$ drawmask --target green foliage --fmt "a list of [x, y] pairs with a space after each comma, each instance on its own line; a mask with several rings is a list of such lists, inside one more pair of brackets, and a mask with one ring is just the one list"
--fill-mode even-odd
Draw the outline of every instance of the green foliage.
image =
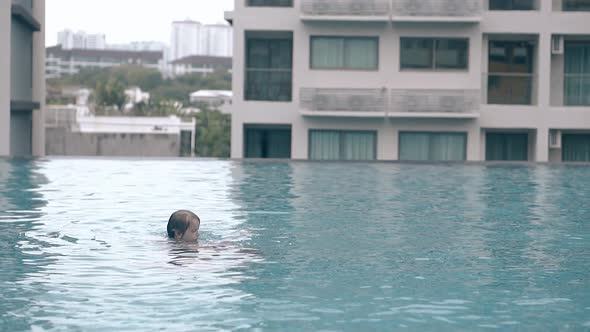
[[230, 156], [231, 132], [231, 116], [220, 112], [216, 110], [203, 110], [196, 115], [197, 124], [196, 133], [196, 147], [195, 152], [197, 156], [204, 157], [228, 158]]
[[[151, 98], [159, 101], [151, 104], [151, 109], [160, 105], [162, 101], [171, 102], [169, 101], [179, 102], [186, 106], [190, 104], [190, 93], [195, 91], [204, 89], [211, 90], [231, 90], [231, 75], [225, 70], [220, 70], [207, 75], [197, 74], [184, 75], [173, 79], [164, 79], [158, 70], [129, 65], [116, 67], [99, 69], [93, 68], [82, 68], [78, 74], [67, 76], [57, 79], [48, 79], [47, 84], [48, 90], [60, 90], [65, 87], [72, 86], [78, 86], [93, 89], [98, 87], [102, 87], [109, 82], [116, 81], [125, 88], [135, 86], [137, 86], [144, 91], [150, 93]], [[62, 100], [53, 94], [51, 101], [58, 101]], [[163, 113], [159, 110], [156, 110], [157, 113]]]
[[126, 102], [125, 87], [120, 81], [114, 78], [110, 78], [107, 82], [97, 82], [95, 90], [95, 96], [97, 105], [104, 107], [115, 107], [119, 110], [121, 110]]

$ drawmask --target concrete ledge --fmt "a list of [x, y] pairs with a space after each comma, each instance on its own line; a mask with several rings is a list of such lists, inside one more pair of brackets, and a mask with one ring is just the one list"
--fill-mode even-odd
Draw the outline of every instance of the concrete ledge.
[[11, 10], [12, 16], [20, 21], [29, 27], [33, 31], [41, 31], [41, 25], [30, 12], [28, 9], [21, 5], [17, 4], [12, 4]]
[[40, 109], [40, 104], [39, 102], [29, 101], [19, 101], [11, 100], [10, 107], [11, 111], [31, 111]]
[[391, 20], [395, 23], [472, 23], [474, 24], [482, 22], [482, 17], [480, 16], [469, 17], [469, 16], [432, 16], [392, 16]]
[[300, 15], [300, 19], [305, 22], [320, 22], [324, 21], [331, 22], [361, 22], [386, 23], [390, 21], [390, 16], [378, 16], [344, 15], [307, 15], [303, 14], [305, 15]]

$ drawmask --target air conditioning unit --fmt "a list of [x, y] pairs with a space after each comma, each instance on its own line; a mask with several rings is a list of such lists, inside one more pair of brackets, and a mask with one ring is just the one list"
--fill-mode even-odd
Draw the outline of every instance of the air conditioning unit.
[[551, 50], [552, 54], [559, 55], [564, 53], [564, 37], [561, 35], [553, 35], [552, 38], [551, 46]]
[[562, 145], [561, 141], [562, 135], [561, 131], [557, 130], [551, 130], [549, 136], [549, 147], [553, 149], [561, 149]]

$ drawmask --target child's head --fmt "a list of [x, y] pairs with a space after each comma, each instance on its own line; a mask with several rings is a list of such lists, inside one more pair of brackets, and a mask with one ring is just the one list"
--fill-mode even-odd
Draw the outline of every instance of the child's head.
[[171, 215], [168, 222], [167, 229], [168, 237], [178, 240], [193, 241], [197, 240], [199, 235], [200, 220], [198, 216], [191, 211], [183, 210], [179, 210]]

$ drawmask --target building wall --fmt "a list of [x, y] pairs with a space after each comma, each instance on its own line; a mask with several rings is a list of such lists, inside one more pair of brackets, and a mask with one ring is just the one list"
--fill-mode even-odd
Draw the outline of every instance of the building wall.
[[[245, 7], [245, 1], [236, 1], [233, 24], [235, 53], [233, 79], [232, 158], [243, 158], [243, 124], [290, 124], [292, 128], [292, 159], [308, 159], [308, 130], [313, 129], [336, 129], [377, 130], [378, 160], [398, 160], [398, 137], [400, 131], [455, 131], [468, 133], [467, 160], [485, 160], [485, 144], [482, 133], [487, 129], [524, 130], [534, 132], [535, 144], [531, 145], [533, 160], [544, 162], [550, 160], [548, 138], [550, 129], [590, 130], [590, 107], [552, 107], [551, 100], [561, 101], [563, 97], [552, 89], [561, 85], [559, 76], [550, 74], [564, 72], [559, 58], [551, 55], [551, 38], [553, 34], [590, 36], [590, 13], [572, 13], [552, 12], [553, 0], [540, 0], [542, 11], [527, 12], [485, 11], [481, 23], [435, 23], [415, 22], [411, 23], [371, 22], [303, 22], [300, 17], [301, 0], [294, 0], [294, 8]], [[300, 88], [329, 88], [446, 89], [486, 89], [483, 73], [487, 73], [488, 55], [487, 43], [490, 37], [513, 38], [515, 34], [525, 35], [532, 34], [537, 42], [535, 61], [537, 105], [482, 105], [477, 119], [423, 119], [373, 118], [361, 115], [354, 117], [336, 117], [302, 116], [299, 104]], [[245, 32], [250, 30], [293, 31], [293, 63], [292, 102], [244, 101]], [[311, 35], [374, 36], [379, 38], [379, 71], [309, 70], [310, 39]], [[400, 71], [399, 39], [403, 37], [460, 37], [469, 38], [469, 71]], [[551, 151], [552, 161], [559, 152]]]
[[125, 134], [111, 133], [107, 134], [71, 132], [66, 128], [58, 128], [46, 128], [46, 150], [48, 155], [75, 156], [112, 156], [145, 157], [178, 157], [180, 153], [180, 135], [176, 134]]
[[11, 95], [10, 88], [11, 83], [9, 78], [11, 77], [10, 63], [11, 61], [11, 45], [10, 41], [11, 27], [11, 5], [10, 1], [0, 1], [0, 46], [3, 50], [0, 54], [0, 156], [7, 156], [10, 152], [10, 93]]
[[45, 156], [45, 123], [44, 119], [46, 92], [45, 69], [45, 33], [46, 29], [45, 24], [45, 8], [46, 4], [45, 0], [35, 0], [33, 12], [36, 18], [41, 25], [41, 31], [37, 32], [33, 35], [34, 54], [33, 61], [33, 100], [40, 103], [40, 109], [33, 112], [33, 124], [32, 151], [34, 156]]
[[[0, 6], [0, 43], [3, 51], [0, 55], [0, 156], [8, 156], [12, 154], [40, 156], [44, 155], [44, 130], [43, 111], [45, 95], [45, 51], [44, 42], [45, 0], [35, 0], [33, 1], [16, 1], [15, 3], [24, 5], [28, 9], [32, 8], [31, 14], [41, 26], [40, 31], [34, 32], [30, 28], [12, 16], [12, 1], [1, 1]], [[21, 110], [11, 109], [11, 102], [24, 103], [31, 103], [40, 102], [40, 109]]]

